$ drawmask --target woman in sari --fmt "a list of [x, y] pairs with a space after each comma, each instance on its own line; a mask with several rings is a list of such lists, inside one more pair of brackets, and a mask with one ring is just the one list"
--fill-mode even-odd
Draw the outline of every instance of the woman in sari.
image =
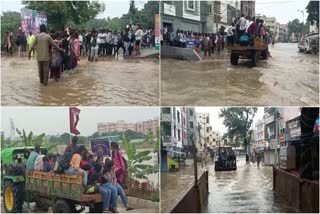
[[[50, 66], [50, 79], [54, 79], [57, 81], [60, 79], [61, 75], [62, 66], [63, 58], [62, 54], [56, 47], [52, 47], [51, 49]], [[61, 48], [63, 47], [62, 42], [60, 38], [60, 35], [57, 31], [53, 37], [54, 40], [53, 41], [57, 46]]]

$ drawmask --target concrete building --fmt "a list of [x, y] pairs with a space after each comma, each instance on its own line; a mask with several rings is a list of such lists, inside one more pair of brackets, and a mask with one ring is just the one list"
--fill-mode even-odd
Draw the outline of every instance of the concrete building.
[[201, 1], [199, 0], [183, 1], [179, 1], [161, 1], [160, 11], [161, 17], [161, 28], [166, 28], [171, 31], [177, 31], [178, 29], [186, 31], [203, 32], [202, 26], [201, 15]]
[[255, 127], [255, 131], [254, 129], [255, 135], [255, 142], [256, 148], [258, 148], [260, 150], [265, 149], [263, 148], [267, 147], [266, 142], [265, 144], [264, 127], [264, 120], [262, 119], [260, 119], [256, 122]]
[[197, 121], [195, 109], [194, 107], [188, 107], [187, 110], [186, 119], [187, 117], [187, 144], [188, 146], [192, 146], [193, 142], [196, 143], [197, 135], [198, 135], [197, 130]]
[[240, 10], [241, 6], [240, 1], [237, 0], [235, 1], [228, 2], [224, 1], [203, 1], [203, 13], [201, 13], [202, 18], [203, 22], [204, 22], [203, 27], [204, 32], [217, 32], [220, 28], [222, 26], [226, 28], [226, 29], [232, 24], [233, 20], [240, 16], [241, 14]]
[[241, 1], [241, 14], [244, 14], [245, 16], [254, 17], [255, 15], [255, 2], [254, 0], [252, 1]]
[[[211, 146], [213, 141], [214, 138], [215, 140], [215, 137], [212, 131], [212, 127], [210, 123], [210, 118], [209, 113], [196, 113], [197, 119], [198, 137], [197, 142], [197, 146], [199, 150], [204, 150], [207, 146]], [[199, 128], [200, 126], [200, 130]]]
[[171, 147], [175, 149], [176, 150], [182, 150], [183, 146], [182, 141], [182, 128], [181, 115], [181, 111], [180, 107], [164, 107], [162, 108], [161, 109], [161, 120], [160, 124], [161, 128], [161, 143], [162, 147], [167, 147], [167, 148]]
[[107, 133], [114, 132], [124, 132], [128, 130], [130, 130], [141, 133], [145, 134], [149, 134], [148, 133], [150, 129], [154, 136], [155, 136], [157, 132], [157, 128], [159, 127], [159, 118], [155, 118], [150, 120], [134, 123], [127, 123], [123, 120], [115, 121], [117, 122], [98, 123], [97, 126], [97, 130], [100, 135]]
[[279, 40], [277, 41], [282, 42], [287, 42], [288, 40], [288, 25], [286, 24], [280, 24], [279, 29]]

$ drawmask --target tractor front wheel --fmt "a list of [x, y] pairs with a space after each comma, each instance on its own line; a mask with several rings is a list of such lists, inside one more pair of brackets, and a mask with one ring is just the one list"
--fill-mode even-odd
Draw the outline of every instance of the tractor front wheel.
[[13, 184], [13, 182], [9, 180], [7, 180], [6, 182], [5, 180], [3, 191], [3, 202], [5, 210], [8, 213], [21, 213], [23, 208], [24, 198], [25, 192], [25, 188], [24, 183], [20, 182], [15, 184]]

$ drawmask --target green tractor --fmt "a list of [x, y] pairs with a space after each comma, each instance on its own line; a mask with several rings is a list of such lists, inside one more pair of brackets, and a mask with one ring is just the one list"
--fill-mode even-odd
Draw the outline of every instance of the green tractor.
[[[27, 150], [31, 151], [34, 150], [34, 147], [15, 147], [11, 148], [7, 148], [1, 151], [1, 183], [3, 199], [4, 208], [7, 213], [15, 213], [22, 212], [23, 206], [24, 201], [29, 201], [32, 199], [29, 197], [27, 197], [25, 185], [25, 173], [18, 165], [18, 159], [21, 158], [23, 164], [25, 164], [27, 160], [28, 154]], [[47, 149], [41, 146], [41, 154], [47, 154]]]

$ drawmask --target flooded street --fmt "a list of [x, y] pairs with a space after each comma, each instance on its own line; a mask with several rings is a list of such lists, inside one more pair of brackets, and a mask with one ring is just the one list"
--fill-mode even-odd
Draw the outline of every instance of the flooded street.
[[[200, 164], [198, 165], [199, 173], [207, 168], [209, 172], [209, 186], [208, 205], [202, 212], [217, 213], [227, 213], [232, 212], [236, 213], [243, 212], [297, 212], [299, 211], [286, 205], [286, 202], [274, 193], [272, 189], [273, 187], [272, 166], [261, 166], [258, 169], [256, 164], [250, 162], [250, 165], [246, 165], [245, 158], [244, 156], [237, 156], [237, 171], [223, 171], [215, 172], [213, 162], [203, 168], [202, 169]], [[189, 166], [181, 168], [178, 172], [161, 173], [161, 212], [167, 212], [177, 203], [190, 187], [194, 183], [193, 168], [192, 164], [188, 164]]]
[[285, 205], [285, 202], [273, 192], [273, 175], [271, 166], [261, 166], [258, 169], [256, 163], [250, 163], [250, 165], [246, 165], [244, 155], [237, 158], [237, 171], [224, 171], [214, 172], [214, 165], [209, 166], [209, 195], [207, 212], [215, 213], [232, 212], [236, 213], [243, 212], [252, 212], [256, 213], [258, 212], [267, 213], [271, 212], [275, 213], [280, 212], [297, 212], [299, 211]]
[[1, 77], [2, 105], [21, 106], [19, 105], [36, 106], [48, 105], [51, 106], [79, 105], [86, 106], [113, 106], [142, 105], [146, 106], [159, 104], [159, 60], [155, 58], [135, 59], [125, 60], [110, 58], [106, 59], [97, 62], [89, 63], [85, 57], [82, 57], [77, 68], [73, 71], [65, 71], [62, 75], [60, 81], [49, 80], [47, 88], [39, 83], [37, 64], [35, 59], [28, 60], [26, 57], [7, 57], [2, 57], [1, 70], [2, 70]]
[[251, 67], [249, 61], [240, 59], [238, 66], [232, 66], [229, 59], [229, 55], [225, 52], [224, 56], [214, 56], [207, 58], [200, 62], [194, 62], [171, 59], [161, 59], [161, 104], [165, 106], [176, 105], [201, 105], [205, 106], [212, 105], [226, 106], [259, 105], [317, 105], [319, 101], [319, 55], [312, 54], [298, 53], [297, 43], [276, 43], [274, 47], [269, 47], [272, 58], [266, 61], [262, 60], [258, 62], [257, 67]]

